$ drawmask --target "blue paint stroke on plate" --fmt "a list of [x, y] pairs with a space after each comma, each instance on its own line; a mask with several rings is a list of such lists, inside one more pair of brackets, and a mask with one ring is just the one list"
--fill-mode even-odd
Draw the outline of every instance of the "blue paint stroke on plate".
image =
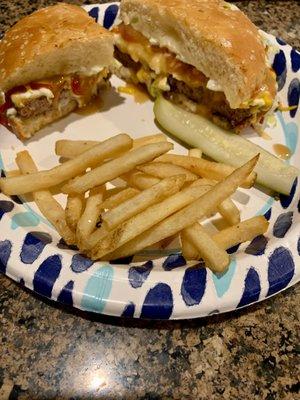
[[300, 255], [300, 236], [297, 243], [297, 249], [299, 257]]
[[229, 288], [236, 269], [236, 261], [234, 257], [233, 257], [228, 268], [226, 272], [222, 274], [215, 274], [215, 272], [212, 276], [217, 295], [219, 298], [223, 297], [226, 292], [227, 292]]
[[117, 6], [119, 5], [113, 4], [106, 8], [103, 21], [103, 26], [107, 29], [109, 29], [113, 24], [116, 18], [118, 11], [119, 7]]
[[85, 271], [91, 267], [94, 263], [93, 261], [83, 255], [79, 254], [74, 254], [72, 258], [71, 265], [71, 270], [76, 273], [80, 273]]
[[264, 205], [255, 215], [257, 216], [261, 215], [265, 215], [269, 210], [273, 204], [275, 200], [274, 199], [273, 197], [269, 197], [269, 198]]
[[37, 259], [44, 249], [46, 245], [52, 243], [52, 237], [46, 232], [33, 231], [27, 233], [24, 240], [20, 254], [21, 261], [25, 264], [31, 264]]
[[289, 212], [283, 213], [278, 216], [274, 224], [273, 229], [273, 235], [277, 238], [283, 238], [286, 234], [292, 225], [293, 219], [293, 212], [291, 211]]
[[72, 306], [73, 304], [72, 292], [73, 290], [74, 285], [74, 281], [71, 280], [63, 287], [57, 298], [57, 301]]
[[207, 269], [205, 268], [203, 263], [187, 268], [185, 271], [181, 287], [181, 295], [184, 302], [187, 306], [192, 306], [196, 305], [200, 303], [204, 295], [206, 287], [207, 277]]
[[93, 18], [96, 22], [98, 22], [99, 12], [99, 7], [97, 6], [95, 7], [94, 7], [88, 12], [89, 16]]
[[295, 108], [289, 111], [290, 113], [291, 118], [294, 118], [297, 112], [299, 104], [300, 92], [300, 82], [298, 78], [294, 78], [290, 83], [288, 90], [287, 96], [288, 102], [289, 107], [294, 107], [295, 105]]
[[298, 72], [298, 71], [300, 68], [300, 54], [296, 49], [292, 49], [291, 52], [291, 65], [293, 72]]
[[14, 207], [14, 203], [10, 201], [5, 200], [1, 200], [0, 203], [0, 220], [2, 219], [3, 215], [12, 211]]
[[295, 195], [296, 190], [298, 182], [298, 178], [296, 178], [293, 184], [291, 191], [289, 195], [285, 195], [281, 194], [279, 196], [281, 206], [285, 209], [289, 207], [292, 202]]
[[19, 227], [33, 227], [37, 226], [40, 222], [40, 221], [39, 217], [35, 214], [34, 214], [29, 211], [25, 211], [14, 215], [11, 220], [11, 228], [14, 230], [18, 228]]
[[270, 208], [264, 215], [265, 218], [269, 221], [271, 218], [272, 212], [272, 208]]
[[[298, 127], [296, 123], [292, 122], [286, 123], [283, 117], [282, 112], [277, 112], [276, 115], [279, 120], [279, 121], [284, 132], [285, 139], [286, 143], [286, 145], [290, 150], [292, 154], [294, 154], [297, 146], [298, 138]], [[287, 162], [289, 161], [288, 159]]]
[[289, 249], [282, 246], [277, 248], [276, 248], [272, 254], [269, 258], [268, 269], [268, 277], [269, 287], [268, 291], [267, 296], [274, 294], [285, 288], [289, 283], [293, 277], [294, 273], [295, 267], [293, 256]]
[[131, 266], [129, 269], [128, 273], [128, 277], [130, 284], [133, 288], [140, 288], [146, 280], [148, 277], [153, 267], [153, 262], [150, 260], [145, 263], [145, 264], [137, 266]]
[[61, 259], [62, 259], [61, 255], [53, 255], [44, 260], [35, 273], [33, 281], [33, 287], [34, 291], [44, 296], [51, 298], [52, 292], [53, 287], [56, 281], [59, 276], [62, 266]]
[[132, 302], [130, 302], [130, 303], [126, 305], [121, 315], [121, 317], [132, 318], [134, 316], [135, 308], [135, 304]]
[[178, 267], [181, 267], [186, 265], [186, 261], [182, 254], [171, 254], [165, 259], [162, 266], [165, 271], [170, 271]]
[[8, 240], [3, 240], [5, 241], [0, 241], [0, 271], [1, 273], [5, 273], [6, 271], [7, 264], [10, 256], [12, 247], [12, 243]]
[[287, 67], [286, 58], [284, 53], [281, 49], [275, 56], [273, 64], [273, 68], [276, 74], [277, 81], [278, 87], [278, 92], [281, 91], [285, 84], [287, 75]]
[[228, 254], [233, 254], [237, 252], [240, 246], [240, 244], [236, 244], [238, 245], [233, 246], [230, 248], [226, 250]]
[[268, 238], [267, 238], [263, 235], [259, 235], [251, 241], [251, 242], [247, 247], [245, 250], [245, 253], [248, 254], [256, 256], [260, 256], [264, 254], [268, 242]]
[[155, 287], [149, 290], [145, 298], [142, 308], [141, 314], [140, 318], [151, 319], [169, 319], [172, 313], [173, 309], [173, 298], [172, 291], [169, 285], [162, 283], [158, 283]]
[[285, 46], [286, 44], [287, 43], [280, 38], [276, 37], [277, 42], [282, 46]]
[[89, 278], [85, 287], [81, 302], [81, 305], [84, 310], [89, 311], [101, 313], [103, 311], [110, 294], [112, 286], [114, 271], [112, 267], [107, 264], [97, 269], [91, 277]]
[[261, 288], [259, 276], [256, 270], [252, 267], [249, 270], [245, 279], [244, 286], [244, 290], [242, 296], [238, 305], [237, 304], [237, 308], [243, 307], [244, 306], [255, 302], [258, 301], [261, 290]]

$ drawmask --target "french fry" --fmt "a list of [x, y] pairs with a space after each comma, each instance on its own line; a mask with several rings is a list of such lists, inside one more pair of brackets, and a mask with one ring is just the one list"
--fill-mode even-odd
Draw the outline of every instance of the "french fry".
[[[228, 249], [238, 244], [253, 240], [254, 238], [267, 232], [269, 224], [264, 216], [257, 216], [244, 221], [243, 221], [236, 225], [227, 228], [223, 230], [212, 235], [212, 239], [223, 249]], [[195, 260], [199, 259], [199, 254], [196, 248], [188, 242], [188, 245], [183, 248], [184, 257], [188, 260]], [[180, 234], [184, 236], [185, 230]]]
[[21, 170], [6, 170], [5, 173], [6, 177], [13, 177], [20, 176], [23, 174], [19, 171]]
[[[101, 143], [101, 142], [97, 141], [75, 140], [66, 140], [62, 139], [55, 142], [55, 151], [56, 155], [64, 158], [71, 159], [77, 156]], [[137, 148], [147, 144], [155, 143], [167, 140], [167, 136], [163, 134], [155, 134], [146, 136], [133, 140], [133, 148]]]
[[55, 146], [55, 151], [56, 155], [64, 158], [71, 159], [78, 156], [84, 152], [101, 143], [100, 141], [95, 141], [73, 140], [67, 140], [64, 139], [56, 141]]
[[218, 206], [218, 210], [220, 213], [230, 225], [234, 225], [239, 223], [240, 221], [240, 212], [239, 210], [233, 201], [229, 198], [227, 199], [226, 199]]
[[77, 224], [82, 214], [84, 208], [85, 202], [84, 196], [80, 195], [76, 195], [74, 196], [70, 195], [68, 196], [67, 197], [67, 202], [65, 210], [65, 215], [66, 221], [69, 227], [75, 232], [76, 230]]
[[104, 194], [104, 198], [103, 199], [104, 201], [110, 197], [123, 191], [126, 187], [124, 186], [117, 186], [106, 190]]
[[122, 175], [121, 177], [128, 185], [140, 190], [144, 190], [158, 183], [159, 183], [160, 179], [154, 177], [147, 174], [145, 174], [135, 170], [134, 170], [130, 172]]
[[136, 189], [132, 188], [123, 188], [122, 190], [117, 192], [106, 198], [105, 199], [103, 203], [103, 209], [109, 209], [107, 210], [113, 209], [121, 204], [126, 201], [132, 198], [138, 194], [140, 193], [140, 191]]
[[241, 222], [233, 226], [227, 228], [213, 235], [213, 239], [218, 245], [224, 249], [228, 249], [238, 244], [252, 240], [256, 237], [265, 233], [268, 229], [269, 223], [264, 216], [257, 216]]
[[189, 240], [185, 234], [185, 230], [184, 230], [180, 233], [180, 237], [182, 252], [183, 257], [187, 260], [197, 260], [198, 255], [198, 251], [197, 250], [194, 246]]
[[[251, 172], [256, 165], [259, 154], [241, 167], [237, 169], [229, 176], [214, 186], [206, 193], [196, 200], [163, 220], [150, 228], [137, 236], [134, 239], [119, 247], [116, 251], [112, 250], [110, 254], [106, 255], [106, 259], [114, 259], [133, 254], [165, 238], [173, 235], [181, 231], [199, 220], [209, 213], [216, 209], [219, 204], [235, 192], [235, 191]], [[97, 258], [98, 253], [94, 252], [92, 255]]]
[[[88, 240], [90, 248], [94, 247], [90, 253], [90, 254], [93, 259], [97, 259], [102, 257], [106, 254], [116, 249], [159, 222], [197, 199], [204, 193], [211, 188], [199, 185], [193, 185], [171, 196], [159, 203], [153, 205], [142, 212], [134, 216], [130, 219], [124, 222], [108, 233], [107, 230], [97, 230], [90, 236]], [[160, 239], [153, 242], [157, 243]]]
[[137, 167], [137, 171], [138, 170], [155, 177], [162, 179], [176, 175], [182, 174], [185, 175], [185, 179], [187, 182], [191, 182], [197, 180], [199, 177], [195, 174], [188, 170], [182, 167], [170, 163], [166, 163], [156, 162], [154, 163], [150, 163], [142, 165]]
[[196, 223], [191, 226], [186, 228], [184, 231], [184, 235], [192, 244], [196, 249], [199, 255], [205, 262], [208, 267], [214, 272], [220, 273], [225, 271], [228, 266], [230, 262], [230, 258], [226, 251], [219, 246], [209, 235], [205, 230], [199, 223]]
[[[212, 179], [217, 181], [221, 181], [228, 176], [234, 171], [234, 167], [224, 164], [199, 158], [173, 154], [165, 154], [161, 156], [154, 160], [154, 162], [161, 162], [170, 163], [181, 166], [204, 178]], [[256, 177], [256, 173], [252, 171], [246, 178], [244, 183], [242, 182], [241, 186], [247, 188], [252, 187], [255, 181]]]
[[133, 148], [137, 148], [145, 145], [159, 142], [166, 141], [168, 139], [166, 135], [162, 133], [158, 133], [158, 134], [149, 135], [139, 138], [133, 140]]
[[83, 153], [77, 157], [49, 170], [37, 172], [29, 175], [9, 178], [0, 178], [0, 188], [3, 193], [7, 195], [18, 195], [36, 191], [43, 189], [49, 188], [74, 177], [82, 173], [89, 167], [94, 167], [106, 159], [121, 151], [129, 150], [132, 145], [132, 140], [127, 134], [121, 134], [107, 140]]
[[[42, 214], [47, 218], [68, 245], [75, 244], [75, 235], [68, 226], [66, 222], [65, 216], [65, 212], [61, 205], [55, 200], [50, 192], [46, 190], [39, 191], [33, 192], [33, 198]], [[16, 158], [16, 162], [20, 170], [24, 174], [32, 174], [38, 172], [37, 168], [28, 151], [23, 151], [18, 153]]]
[[173, 144], [166, 142], [158, 142], [158, 143], [146, 145], [133, 150], [121, 156], [95, 168], [81, 177], [75, 178], [64, 186], [62, 189], [63, 192], [68, 194], [73, 193], [83, 193], [96, 186], [99, 186], [107, 182], [116, 178], [122, 174], [128, 172], [139, 165], [152, 160], [162, 154], [165, 153], [173, 148]]
[[104, 226], [109, 230], [113, 229], [123, 222], [143, 211], [148, 207], [158, 203], [164, 199], [178, 192], [185, 182], [185, 175], [177, 175], [172, 177], [164, 179], [155, 185], [141, 192], [134, 197], [126, 201], [115, 208], [103, 214], [102, 219], [104, 222]]
[[103, 186], [95, 188], [95, 190], [90, 192], [89, 196], [86, 201], [86, 206], [78, 222], [76, 232], [76, 237], [78, 245], [81, 250], [85, 248], [86, 238], [96, 229], [96, 225], [98, 221], [102, 207], [104, 193], [106, 189], [104, 184]]
[[191, 148], [193, 149], [189, 149], [188, 154], [189, 158], [190, 157], [202, 158], [202, 151], [198, 148]]

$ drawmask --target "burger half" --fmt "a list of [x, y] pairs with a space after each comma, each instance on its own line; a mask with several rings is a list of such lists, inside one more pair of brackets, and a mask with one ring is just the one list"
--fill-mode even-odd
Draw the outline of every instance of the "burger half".
[[7, 32], [0, 44], [0, 122], [11, 130], [21, 139], [28, 139], [38, 130], [55, 120], [68, 114], [72, 111], [87, 104], [93, 97], [98, 96], [101, 87], [106, 85], [109, 77], [109, 66], [113, 60], [113, 35], [99, 25], [81, 8], [77, 6], [62, 3], [39, 10], [22, 19]]
[[267, 49], [260, 33], [256, 27], [236, 6], [221, 0], [122, 0], [120, 12], [122, 23], [114, 29], [116, 43], [114, 55], [120, 65], [116, 72], [119, 76], [129, 82], [144, 85], [153, 98], [162, 93], [168, 98], [193, 112], [202, 114], [221, 126], [238, 131], [247, 126], [260, 123], [267, 112], [272, 108], [276, 92], [276, 77], [267, 60]]

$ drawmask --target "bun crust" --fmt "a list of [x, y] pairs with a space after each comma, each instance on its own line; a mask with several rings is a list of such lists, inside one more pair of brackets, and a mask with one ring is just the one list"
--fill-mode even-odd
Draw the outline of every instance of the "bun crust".
[[16, 86], [25, 84], [29, 82], [62, 74], [82, 73], [87, 75], [97, 72], [103, 67], [110, 65], [113, 59], [113, 35], [98, 24], [80, 7], [63, 3], [62, 3], [39, 10], [17, 22], [11, 29], [7, 31], [3, 39], [0, 43], [0, 91], [4, 92]]
[[165, 47], [177, 55], [180, 60], [194, 66], [208, 77], [218, 83], [222, 88], [231, 108], [237, 108], [245, 101], [251, 99], [256, 91], [264, 85], [267, 72], [265, 49], [257, 28], [237, 7], [222, 0], [195, 0], [191, 1], [181, 0], [121, 0], [121, 18], [125, 23], [130, 25], [160, 47]]

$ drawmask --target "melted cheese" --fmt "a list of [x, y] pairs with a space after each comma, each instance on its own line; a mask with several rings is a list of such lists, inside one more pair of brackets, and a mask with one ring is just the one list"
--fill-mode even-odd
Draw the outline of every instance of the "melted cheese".
[[53, 93], [50, 89], [46, 88], [39, 88], [41, 89], [34, 90], [30, 89], [23, 93], [16, 93], [11, 95], [11, 99], [15, 106], [19, 108], [24, 107], [28, 101], [29, 101], [45, 96], [50, 104], [53, 98], [54, 98], [54, 94]]
[[129, 26], [119, 25], [115, 30], [115, 34], [116, 44], [120, 51], [127, 54], [136, 62], [148, 67], [158, 75], [165, 75], [171, 74], [178, 80], [180, 80], [186, 83], [191, 87], [196, 87], [205, 86], [208, 80], [205, 75], [196, 69], [196, 68], [177, 59], [176, 56], [165, 48], [158, 47], [156, 41], [149, 41], [141, 34]]

